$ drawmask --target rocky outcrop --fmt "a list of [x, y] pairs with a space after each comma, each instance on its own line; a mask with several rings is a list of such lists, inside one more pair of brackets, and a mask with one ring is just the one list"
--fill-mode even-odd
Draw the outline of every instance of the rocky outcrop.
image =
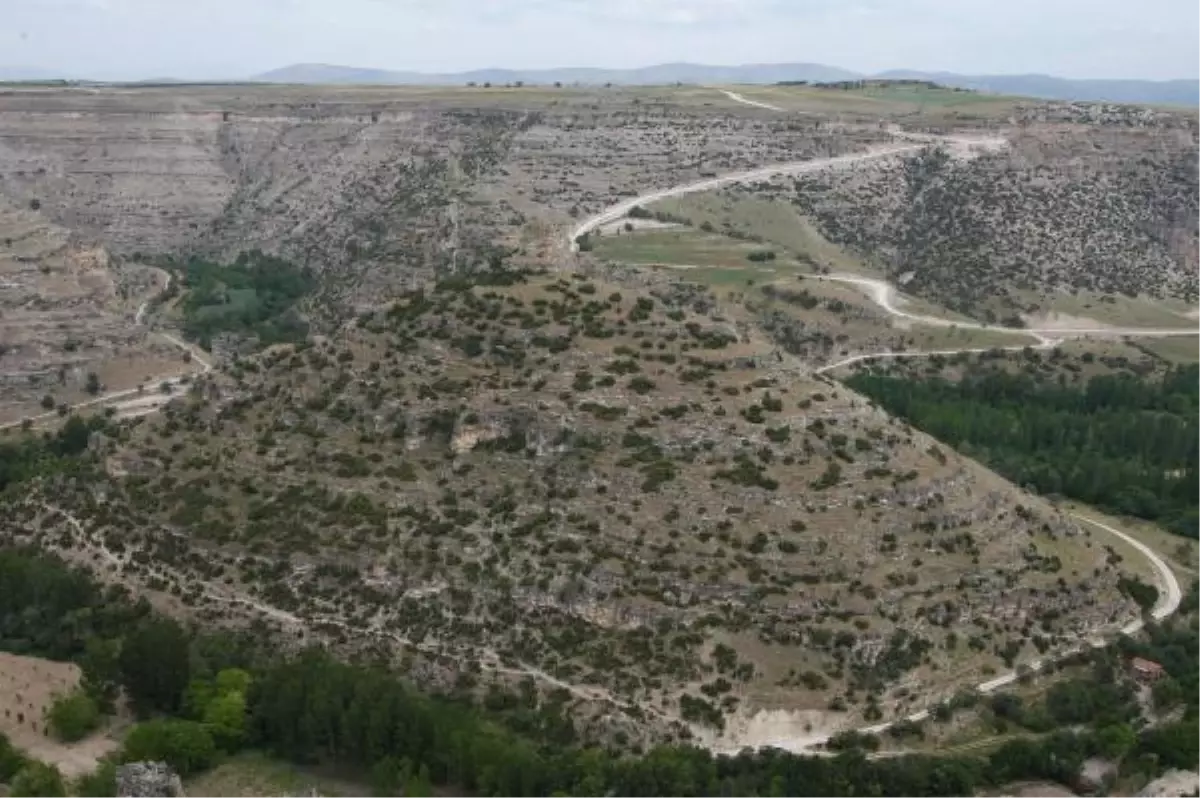
[[117, 795], [122, 797], [185, 796], [180, 777], [169, 765], [163, 762], [132, 762], [118, 767], [116, 771]]

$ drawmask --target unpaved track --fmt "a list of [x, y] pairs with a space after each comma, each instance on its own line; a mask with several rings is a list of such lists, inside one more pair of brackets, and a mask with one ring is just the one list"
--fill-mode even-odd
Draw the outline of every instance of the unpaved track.
[[[846, 166], [920, 149], [931, 139], [968, 147], [997, 146], [995, 141], [895, 133], [898, 137], [922, 141], [914, 145], [887, 145], [859, 154], [769, 166], [654, 191], [615, 205], [581, 223], [570, 233], [570, 248], [577, 252], [576, 238], [604, 224], [620, 219], [634, 206], [728, 185]], [[881, 280], [847, 275], [828, 275], [823, 278], [866, 287], [875, 302], [891, 315], [934, 326], [1002, 331], [1039, 339], [1038, 348], [1050, 347], [1059, 342], [1050, 335], [1108, 334], [1113, 335], [1196, 335], [1197, 331], [1173, 330], [1108, 329], [1100, 330], [1018, 329], [988, 326], [908, 313], [894, 306], [895, 288]], [[1151, 614], [1156, 621], [1167, 617], [1177, 609], [1182, 595], [1178, 581], [1164, 561], [1140, 541], [1106, 524], [1072, 513], [1074, 517], [1123, 539], [1146, 557], [1156, 571], [1160, 587], [1159, 599]], [[120, 415], [124, 403], [126, 417], [151, 412], [170, 397], [165, 395], [161, 402], [134, 389], [110, 393], [73, 406], [77, 408], [126, 399], [115, 404]], [[507, 668], [496, 662], [491, 664], [497, 671], [530, 676], [566, 689], [581, 698], [620, 702], [606, 690], [569, 684], [532, 667]], [[861, 360], [892, 357], [908, 357], [988, 351], [988, 349], [968, 348], [929, 352], [885, 352], [855, 356], [817, 370], [822, 373]], [[295, 615], [241, 596], [207, 593], [209, 599], [246, 605], [286, 623], [304, 623]], [[213, 367], [205, 355], [195, 347], [168, 333], [159, 333], [168, 341], [190, 353], [205, 373]], [[800, 752], [827, 741], [829, 737], [807, 736], [795, 746], [781, 740], [777, 747]], [[977, 685], [981, 692], [989, 692], [1016, 681], [1016, 671]], [[81, 538], [87, 538], [78, 519], [49, 505], [45, 509], [64, 513]], [[725, 91], [733, 100], [773, 110], [783, 110]], [[1139, 618], [1119, 630], [1124, 634], [1133, 634], [1145, 624]], [[889, 728], [895, 721], [861, 729], [875, 734]], [[928, 718], [929, 711], [921, 711], [906, 718], [917, 721]], [[187, 375], [159, 378], [175, 386]], [[143, 322], [146, 308], [144, 303], [135, 316], [139, 324]], [[1047, 659], [1030, 662], [1029, 667], [1039, 670]], [[34, 420], [57, 415], [53, 411], [28, 418]], [[18, 421], [3, 425], [0, 429], [22, 424]], [[1092, 645], [1105, 645], [1102, 640]]]
[[732, 100], [746, 105], [785, 113], [785, 109], [771, 104], [749, 99], [740, 94], [729, 90], [719, 89], [720, 92]]
[[864, 287], [873, 301], [890, 315], [929, 326], [989, 331], [1002, 334], [1019, 335], [1036, 338], [1043, 346], [1049, 341], [1070, 337], [1107, 335], [1112, 336], [1162, 337], [1177, 336], [1192, 336], [1200, 334], [1200, 328], [1149, 328], [1105, 327], [1095, 328], [1059, 327], [1014, 328], [953, 320], [907, 312], [896, 306], [897, 293], [895, 287], [883, 280], [853, 275], [836, 274], [832, 275], [818, 275], [814, 279], [834, 281]]
[[716, 189], [728, 185], [766, 180], [774, 177], [815, 172], [833, 168], [844, 168], [863, 162], [891, 157], [901, 153], [920, 151], [926, 144], [885, 144], [860, 153], [828, 158], [776, 164], [652, 191], [616, 204], [581, 222], [569, 235], [569, 244], [572, 251], [579, 251], [576, 239], [602, 225], [623, 218], [635, 206], [649, 204], [663, 199]]
[[[177, 392], [184, 381], [197, 375], [209, 372], [212, 368], [212, 364], [204, 351], [170, 333], [158, 332], [159, 336], [174, 346], [189, 353], [194, 363], [198, 364], [199, 370], [158, 376], [145, 380], [147, 387], [111, 391], [71, 406], [71, 411], [97, 406], [113, 406], [118, 418], [130, 418], [154, 412], [159, 407], [177, 396]], [[0, 431], [20, 426], [26, 422], [34, 423], [59, 417], [57, 411], [47, 411], [0, 425]], [[149, 301], [140, 304], [135, 316], [135, 321], [139, 326], [143, 325]], [[173, 276], [166, 272], [166, 279], [159, 295], [168, 292]], [[163, 393], [161, 389], [163, 383], [170, 387], [170, 393]]]

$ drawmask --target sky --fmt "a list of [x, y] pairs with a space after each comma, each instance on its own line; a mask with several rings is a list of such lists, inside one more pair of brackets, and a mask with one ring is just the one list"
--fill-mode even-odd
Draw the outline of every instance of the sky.
[[223, 79], [242, 78], [294, 63], [322, 63], [385, 69], [447, 72], [489, 67], [524, 69], [575, 66], [624, 68], [680, 61], [713, 64], [816, 62], [868, 73], [896, 68], [981, 74], [1038, 72], [1073, 78], [1195, 79], [1200, 73], [1200, 4], [1193, 0], [591, 0], [0, 0], [0, 67], [36, 68], [70, 77], [121, 80], [163, 77]]

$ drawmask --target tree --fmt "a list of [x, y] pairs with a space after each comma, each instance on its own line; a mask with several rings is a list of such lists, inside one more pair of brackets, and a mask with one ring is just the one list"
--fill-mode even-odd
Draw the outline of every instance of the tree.
[[1184, 699], [1184, 692], [1178, 681], [1171, 677], [1167, 676], [1156, 681], [1151, 688], [1153, 702], [1155, 709], [1161, 712], [1169, 710], [1180, 704]]
[[1100, 753], [1108, 759], [1118, 760], [1124, 757], [1138, 742], [1137, 735], [1128, 724], [1122, 723], [1104, 727], [1097, 732], [1096, 740]]
[[218, 695], [209, 702], [204, 713], [203, 720], [219, 747], [228, 752], [236, 751], [244, 741], [246, 725], [246, 699], [244, 693], [239, 691], [230, 691]]
[[126, 738], [121, 757], [125, 761], [166, 761], [182, 775], [188, 775], [205, 769], [213, 763], [217, 755], [217, 749], [212, 736], [204, 724], [193, 721], [173, 719], [161, 719], [144, 722], [134, 727]]
[[404, 795], [410, 798], [425, 798], [432, 795], [432, 785], [428, 766], [422, 762], [415, 774], [410, 775], [406, 780], [404, 786]]
[[94, 372], [90, 372], [87, 374], [85, 390], [92, 395], [96, 395], [100, 393], [102, 387], [98, 375]]
[[66, 796], [66, 790], [61, 773], [54, 766], [38, 761], [28, 761], [14, 776], [10, 786], [10, 795], [15, 796]]
[[371, 769], [371, 784], [372, 794], [376, 796], [399, 796], [411, 776], [413, 768], [411, 760], [407, 758], [400, 759], [392, 755], [388, 755], [377, 762]]
[[92, 637], [86, 641], [84, 653], [79, 662], [82, 672], [81, 688], [95, 701], [102, 714], [112, 712], [118, 695], [121, 672], [119, 661], [120, 645], [119, 641]]
[[188, 636], [178, 624], [168, 618], [146, 621], [138, 627], [124, 640], [119, 660], [123, 684], [136, 711], [143, 716], [155, 711], [173, 714], [180, 708], [183, 693], [190, 680], [190, 666], [188, 654]]
[[83, 691], [77, 691], [70, 694], [56, 698], [47, 713], [47, 719], [53, 732], [58, 739], [67, 743], [79, 741], [96, 729], [100, 723], [101, 715], [96, 701]]
[[91, 429], [86, 421], [77, 416], [71, 416], [57, 435], [56, 448], [61, 455], [74, 455], [79, 454], [86, 450], [91, 436]]

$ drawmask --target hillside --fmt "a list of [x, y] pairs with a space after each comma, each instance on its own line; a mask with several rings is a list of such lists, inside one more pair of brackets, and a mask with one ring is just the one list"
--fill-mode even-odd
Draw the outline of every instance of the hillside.
[[1180, 118], [1163, 126], [1086, 128], [1075, 125], [1048, 125], [1012, 133], [1007, 151], [958, 162], [933, 149], [869, 171], [829, 173], [799, 179], [780, 199], [792, 202], [828, 239], [852, 251], [910, 292], [963, 313], [993, 320], [1048, 313], [1060, 295], [1142, 296], [1192, 305], [1197, 299], [1197, 167], [1195, 122]]
[[0, 195], [0, 429], [36, 412], [53, 415], [56, 409], [93, 398], [102, 390], [129, 390], [160, 374], [187, 371], [176, 347], [158, 337], [141, 322], [142, 311], [161, 289], [164, 275], [140, 265], [116, 263], [102, 243], [74, 240], [69, 229], [49, 221], [34, 202], [20, 204]]
[[836, 383], [780, 378], [754, 361], [763, 352], [731, 331], [705, 296], [667, 285], [637, 295], [587, 278], [505, 274], [475, 285], [453, 280], [361, 317], [337, 339], [300, 348], [276, 348], [201, 383], [164, 412], [98, 444], [105, 476], [97, 482], [61, 482], [13, 498], [4, 528], [16, 540], [32, 539], [151, 595], [176, 596], [213, 621], [258, 618], [301, 638], [389, 649], [425, 681], [530, 676], [544, 687], [566, 686], [582, 704], [611, 713], [610, 700], [659, 731], [681, 718], [702, 735], [727, 727], [734, 743], [754, 741], [758, 710], [787, 710], [789, 734], [833, 728], [943, 695], [1042, 651], [1062, 647], [1129, 617], [1134, 605], [1118, 593], [1119, 557], [1067, 518], [891, 419]]

